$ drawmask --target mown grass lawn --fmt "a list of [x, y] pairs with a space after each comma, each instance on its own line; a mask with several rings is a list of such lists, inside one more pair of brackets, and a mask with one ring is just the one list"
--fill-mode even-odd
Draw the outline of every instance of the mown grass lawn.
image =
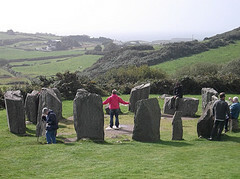
[[[54, 145], [44, 145], [45, 137], [41, 137], [38, 143], [35, 134], [35, 125], [27, 125], [27, 136], [20, 136], [12, 134], [8, 131], [6, 117], [6, 110], [1, 110], [0, 115], [0, 178], [239, 178], [240, 173], [239, 169], [240, 159], [239, 151], [240, 145], [240, 133], [229, 133], [223, 137], [223, 141], [209, 141], [205, 139], [197, 139], [196, 126], [198, 118], [183, 121], [184, 140], [180, 141], [171, 141], [171, 120], [164, 118], [161, 119], [161, 127], [160, 129], [161, 141], [154, 143], [146, 143], [133, 141], [130, 136], [120, 136], [117, 138], [105, 138], [105, 142], [101, 143], [86, 140], [70, 143], [63, 143], [64, 135], [57, 137], [58, 144]], [[129, 124], [133, 123], [133, 114], [127, 112], [127, 107], [123, 107], [122, 110], [125, 114], [120, 116], [120, 124]], [[66, 118], [72, 116], [72, 101], [63, 101], [63, 116]], [[57, 133], [68, 132], [74, 132], [72, 123], [64, 123], [64, 121], [60, 123], [60, 128]], [[129, 99], [128, 95], [120, 96], [125, 100]], [[164, 101], [159, 100], [161, 108]], [[151, 95], [151, 97], [155, 97], [159, 95]], [[109, 119], [105, 118], [107, 124]], [[77, 136], [75, 134], [70, 137]]]

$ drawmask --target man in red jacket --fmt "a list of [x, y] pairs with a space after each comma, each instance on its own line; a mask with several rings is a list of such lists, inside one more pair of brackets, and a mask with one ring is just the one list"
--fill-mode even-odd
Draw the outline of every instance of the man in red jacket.
[[119, 103], [125, 104], [129, 104], [129, 102], [124, 101], [117, 95], [117, 91], [115, 89], [113, 90], [112, 91], [112, 95], [106, 99], [103, 103], [103, 105], [108, 104], [109, 102], [110, 116], [110, 128], [114, 127], [113, 126], [113, 117], [115, 114], [115, 123], [116, 129], [119, 129], [119, 121], [118, 117], [119, 111]]

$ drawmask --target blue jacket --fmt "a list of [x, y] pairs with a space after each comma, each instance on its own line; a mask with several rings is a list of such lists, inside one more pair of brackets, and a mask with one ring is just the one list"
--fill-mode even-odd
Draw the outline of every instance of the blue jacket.
[[236, 119], [238, 119], [240, 110], [240, 104], [238, 101], [237, 103], [233, 103], [230, 107], [230, 110], [231, 118]]
[[46, 117], [47, 127], [46, 125], [46, 130], [50, 131], [55, 130], [59, 129], [58, 128], [58, 122], [56, 116], [56, 115], [52, 110], [50, 111], [49, 111], [47, 116]]

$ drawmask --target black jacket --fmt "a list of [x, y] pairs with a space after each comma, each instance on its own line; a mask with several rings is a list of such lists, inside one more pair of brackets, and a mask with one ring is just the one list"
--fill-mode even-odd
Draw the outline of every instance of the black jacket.
[[50, 131], [55, 130], [59, 129], [58, 128], [58, 122], [56, 116], [56, 115], [52, 110], [50, 111], [49, 111], [47, 116], [45, 117], [47, 118], [43, 118], [46, 122], [47, 123], [46, 130]]
[[226, 119], [226, 115], [230, 116], [230, 112], [227, 102], [226, 102], [223, 100], [218, 100], [214, 103], [213, 108], [213, 114], [215, 117], [215, 119], [224, 120]]
[[175, 86], [174, 89], [174, 95], [177, 97], [182, 98], [183, 96], [183, 86], [181, 85], [177, 86]]

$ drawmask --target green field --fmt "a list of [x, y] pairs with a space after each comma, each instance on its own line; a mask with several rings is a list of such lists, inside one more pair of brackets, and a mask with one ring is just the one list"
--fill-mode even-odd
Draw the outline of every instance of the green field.
[[68, 71], [73, 72], [77, 71], [81, 71], [86, 68], [89, 67], [98, 60], [101, 56], [97, 55], [81, 55], [83, 56], [69, 58], [51, 59], [47, 60], [33, 61], [28, 61], [20, 62], [10, 63], [10, 65], [19, 65], [26, 64], [31, 66], [23, 66], [13, 67], [12, 69], [15, 71], [20, 72], [24, 75], [26, 75], [30, 77], [34, 77], [42, 75], [45, 76], [52, 76], [59, 72], [63, 72]]
[[[238, 168], [240, 161], [239, 149], [240, 145], [240, 133], [229, 133], [223, 136], [223, 141], [209, 141], [205, 139], [198, 139], [196, 131], [197, 118], [190, 120], [183, 120], [184, 141], [171, 141], [171, 120], [164, 118], [161, 119], [160, 135], [161, 141], [154, 143], [149, 143], [133, 141], [130, 136], [122, 135], [115, 138], [105, 138], [105, 142], [101, 143], [87, 140], [81, 140], [77, 142], [69, 143], [63, 143], [63, 140], [68, 137], [76, 137], [73, 126], [73, 122], [68, 120], [61, 120], [56, 145], [44, 145], [45, 139], [41, 137], [38, 143], [35, 134], [35, 126], [31, 124], [27, 126], [27, 135], [22, 136], [13, 134], [8, 131], [6, 116], [6, 110], [0, 111], [0, 153], [0, 178], [239, 178], [240, 172]], [[120, 124], [133, 124], [134, 113], [127, 113], [126, 106], [123, 109], [125, 115], [120, 115]], [[72, 101], [63, 101], [63, 116], [66, 118], [72, 116]], [[108, 125], [109, 117], [105, 118], [105, 127]], [[121, 98], [128, 100], [129, 96], [125, 95]], [[158, 95], [151, 95], [152, 98]], [[200, 98], [199, 95], [194, 97]], [[162, 99], [160, 103], [162, 106]]]
[[188, 66], [199, 63], [204, 63], [223, 64], [233, 60], [240, 59], [240, 41], [237, 41], [235, 44], [231, 44], [227, 46], [214, 49], [194, 55], [187, 57], [185, 57], [170, 61], [166, 62], [156, 65], [152, 66], [152, 68], [159, 68], [168, 73], [169, 74], [173, 74], [177, 71], [176, 70], [186, 66]]
[[17, 49], [10, 47], [0, 47], [0, 59], [10, 60], [23, 59], [27, 59], [43, 57], [50, 57], [54, 56], [71, 55], [84, 54], [84, 51], [81, 49], [68, 50], [62, 51], [53, 51], [49, 52], [35, 51], [28, 51]]

